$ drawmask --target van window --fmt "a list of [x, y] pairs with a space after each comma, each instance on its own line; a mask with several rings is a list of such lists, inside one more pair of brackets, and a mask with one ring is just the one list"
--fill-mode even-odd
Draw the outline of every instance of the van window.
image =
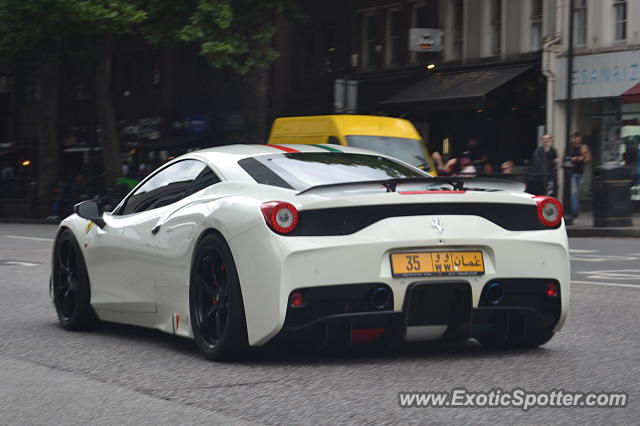
[[418, 139], [379, 136], [361, 135], [350, 135], [346, 137], [349, 145], [352, 146], [379, 152], [399, 159], [416, 167], [423, 167], [427, 170], [431, 169], [422, 147], [422, 141]]
[[338, 138], [334, 136], [329, 136], [327, 142], [329, 144], [333, 144], [340, 145], [340, 142]]

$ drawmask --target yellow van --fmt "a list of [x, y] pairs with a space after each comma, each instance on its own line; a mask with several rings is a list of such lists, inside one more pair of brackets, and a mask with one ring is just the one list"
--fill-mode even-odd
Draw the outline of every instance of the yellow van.
[[324, 115], [322, 116], [306, 116], [277, 118], [274, 122], [269, 137], [268, 144], [333, 144], [363, 148], [382, 153], [399, 159], [436, 175], [436, 170], [424, 142], [413, 125], [408, 120], [390, 117], [359, 115]]

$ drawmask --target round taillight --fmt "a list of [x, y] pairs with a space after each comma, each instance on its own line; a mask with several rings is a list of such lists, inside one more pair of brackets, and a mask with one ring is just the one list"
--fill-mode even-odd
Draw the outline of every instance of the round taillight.
[[553, 283], [548, 283], [545, 288], [545, 294], [547, 297], [554, 298], [558, 297], [559, 293], [559, 288], [557, 284], [552, 282]]
[[545, 196], [536, 196], [534, 199], [537, 205], [537, 213], [538, 219], [545, 227], [555, 227], [559, 225], [563, 216], [563, 208], [561, 202], [553, 197]]
[[298, 223], [299, 217], [298, 211], [292, 204], [284, 202], [275, 201], [273, 202], [267, 202], [262, 204], [261, 209], [265, 219], [269, 227], [276, 232], [282, 234], [286, 234], [292, 232], [296, 227]]

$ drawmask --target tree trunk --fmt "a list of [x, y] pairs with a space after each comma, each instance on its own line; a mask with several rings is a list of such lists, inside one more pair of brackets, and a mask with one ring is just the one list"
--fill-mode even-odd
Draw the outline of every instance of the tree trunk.
[[178, 47], [174, 45], [165, 45], [161, 51], [161, 72], [160, 76], [161, 96], [162, 138], [167, 137], [172, 130], [173, 120], [175, 119], [176, 103], [177, 98], [176, 93], [176, 83], [178, 80], [176, 74], [176, 69], [179, 62]]
[[38, 154], [37, 165], [38, 183], [37, 198], [39, 202], [50, 202], [53, 198], [53, 191], [57, 184], [59, 169], [60, 146], [59, 139], [60, 86], [61, 74], [61, 62], [54, 54], [41, 59], [37, 73], [39, 93], [38, 118]]
[[105, 179], [104, 183], [106, 186], [113, 185], [117, 177], [121, 176], [121, 150], [116, 118], [111, 89], [112, 53], [113, 37], [110, 35], [104, 38], [103, 45], [98, 50], [96, 54], [95, 83], [95, 105], [98, 119], [99, 133], [99, 137], [101, 142], [104, 173]]
[[245, 107], [245, 119], [246, 143], [254, 143], [263, 144], [267, 142], [268, 120], [268, 101], [269, 79], [269, 66], [266, 65], [249, 71], [245, 77], [246, 82]]

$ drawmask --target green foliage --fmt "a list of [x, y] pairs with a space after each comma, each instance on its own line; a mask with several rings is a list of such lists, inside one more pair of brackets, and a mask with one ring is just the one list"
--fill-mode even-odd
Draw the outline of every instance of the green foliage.
[[[242, 75], [254, 68], [266, 65], [278, 56], [270, 45], [275, 32], [275, 16], [293, 9], [293, 0], [177, 0], [173, 2], [162, 0], [151, 0], [150, 10], [152, 23], [158, 17], [165, 17], [162, 35], [154, 30], [148, 31], [150, 41], [168, 40], [196, 43], [200, 52], [213, 67], [230, 67]], [[171, 14], [172, 21], [165, 18]]]
[[120, 0], [0, 0], [0, 54], [12, 56], [23, 55], [37, 57], [42, 54], [67, 53], [78, 46], [89, 45], [97, 38], [106, 33], [119, 34], [133, 32], [136, 26], [147, 19], [147, 13], [136, 1]]
[[154, 44], [188, 42], [198, 46], [201, 53], [213, 67], [227, 66], [243, 74], [256, 67], [264, 66], [276, 58], [276, 53], [271, 47], [271, 41], [275, 32], [275, 15], [293, 9], [293, 0], [0, 0], [0, 56], [37, 56], [54, 52], [69, 54], [75, 50], [95, 47], [100, 37], [105, 34], [139, 34]]

